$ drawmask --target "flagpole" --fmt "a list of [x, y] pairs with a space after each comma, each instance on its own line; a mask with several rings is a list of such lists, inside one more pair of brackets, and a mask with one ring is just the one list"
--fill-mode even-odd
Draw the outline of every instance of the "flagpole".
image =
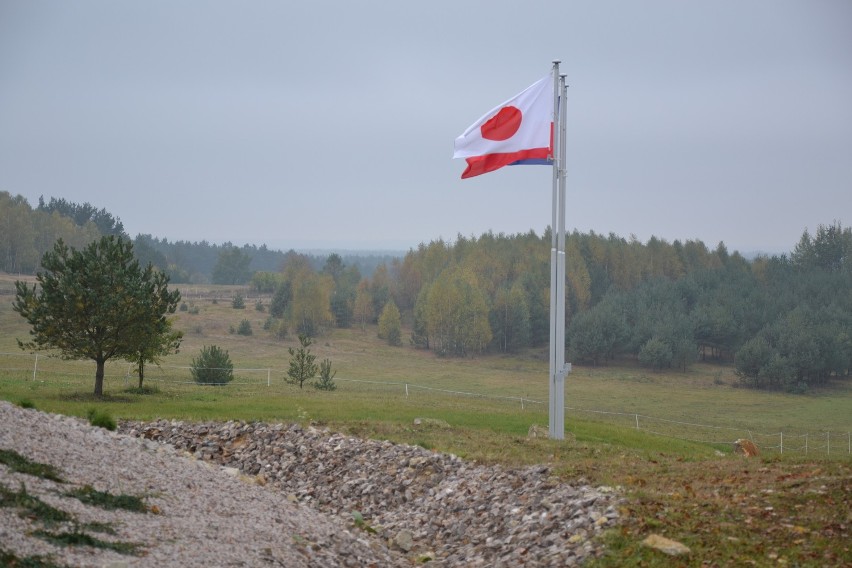
[[557, 345], [555, 312], [557, 300], [557, 255], [558, 235], [557, 224], [559, 172], [559, 91], [558, 81], [560, 60], [554, 60], [552, 74], [554, 95], [553, 96], [553, 128], [552, 137], [553, 151], [552, 160], [553, 164], [552, 183], [552, 206], [550, 270], [550, 303], [549, 356], [549, 438], [558, 439], [558, 430], [556, 422], [556, 401]]
[[566, 249], [565, 245], [566, 167], [566, 126], [567, 94], [566, 75], [560, 75], [559, 86], [560, 93], [559, 102], [559, 114], [560, 118], [558, 135], [559, 139], [558, 205], [559, 209], [558, 216], [559, 233], [557, 243], [557, 276], [558, 284], [556, 314], [556, 354], [555, 401], [554, 405], [556, 430], [555, 439], [564, 439], [564, 388], [565, 378], [570, 369], [570, 364], [566, 363], [565, 351], [566, 311], [565, 307], [566, 297]]

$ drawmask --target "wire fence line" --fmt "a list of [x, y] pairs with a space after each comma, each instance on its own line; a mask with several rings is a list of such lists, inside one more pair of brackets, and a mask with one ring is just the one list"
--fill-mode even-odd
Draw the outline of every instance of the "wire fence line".
[[[749, 439], [763, 451], [786, 453], [837, 455], [841, 454], [852, 455], [852, 430], [825, 429], [805, 432], [760, 432], [748, 427], [721, 426], [663, 418], [632, 412], [623, 412], [566, 406], [566, 427], [570, 427], [572, 415], [654, 435], [700, 443], [729, 446], [737, 439]], [[29, 381], [79, 387], [86, 387], [93, 377], [92, 362], [73, 361], [36, 354], [0, 353], [0, 371], [16, 382]], [[549, 402], [526, 396], [511, 396], [458, 390], [422, 385], [411, 382], [380, 381], [356, 378], [335, 377], [333, 381], [348, 385], [355, 391], [375, 391], [406, 398], [429, 396], [476, 399], [489, 403], [514, 406], [521, 412], [546, 409]], [[284, 386], [286, 371], [272, 368], [237, 368], [228, 386], [239, 391], [241, 395], [253, 395], [271, 388]], [[202, 387], [192, 378], [190, 366], [163, 366], [151, 367], [145, 375], [145, 384], [155, 384], [160, 388], [177, 394], [193, 392]], [[124, 362], [108, 362], [105, 371], [105, 380], [119, 382], [128, 388], [136, 385], [135, 365]]]

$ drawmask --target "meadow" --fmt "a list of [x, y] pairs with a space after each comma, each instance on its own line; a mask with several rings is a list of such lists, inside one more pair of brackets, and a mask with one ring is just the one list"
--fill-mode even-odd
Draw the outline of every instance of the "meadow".
[[[477, 461], [513, 466], [547, 462], [561, 478], [622, 487], [628, 497], [621, 511], [625, 523], [606, 536], [612, 553], [600, 565], [728, 565], [734, 563], [822, 565], [852, 562], [848, 543], [852, 487], [850, 444], [852, 387], [849, 381], [803, 395], [741, 389], [731, 368], [699, 363], [686, 372], [652, 372], [627, 362], [598, 368], [576, 366], [565, 382], [566, 441], [527, 437], [531, 424], [547, 425], [547, 350], [531, 350], [510, 356], [486, 355], [461, 359], [436, 357], [432, 352], [405, 347], [390, 347], [377, 338], [375, 326], [337, 330], [316, 339], [311, 348], [319, 359], [331, 359], [338, 388], [330, 393], [283, 382], [295, 337], [278, 340], [262, 329], [268, 314], [255, 308], [256, 301], [269, 302], [242, 287], [188, 286], [180, 288], [189, 310], [177, 312], [177, 328], [185, 331], [181, 351], [146, 369], [145, 395], [136, 391], [137, 379], [126, 361], [108, 364], [104, 400], [93, 399], [94, 364], [23, 353], [14, 341], [27, 335], [26, 323], [11, 310], [14, 277], [0, 278], [0, 399], [34, 404], [39, 410], [83, 416], [94, 406], [120, 419], [301, 421], [352, 434], [418, 445]], [[235, 381], [221, 388], [193, 385], [188, 368], [203, 346], [214, 344], [228, 350], [235, 367]], [[653, 531], [691, 546], [689, 559], [673, 560], [638, 543]], [[732, 454], [731, 441], [749, 436], [765, 447], [760, 459], [748, 459]], [[246, 318], [254, 333], [247, 337], [232, 332]], [[233, 309], [230, 301], [236, 292], [244, 295], [246, 309]], [[785, 432], [787, 452], [776, 449], [778, 432]], [[434, 418], [429, 425], [414, 425], [414, 418]], [[807, 454], [802, 451], [803, 440], [811, 445]], [[827, 440], [833, 449], [828, 455], [823, 447]]]

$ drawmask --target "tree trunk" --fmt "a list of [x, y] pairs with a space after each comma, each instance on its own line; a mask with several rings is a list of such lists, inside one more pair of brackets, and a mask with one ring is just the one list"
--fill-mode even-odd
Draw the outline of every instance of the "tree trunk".
[[96, 377], [94, 391], [94, 396], [99, 397], [103, 396], [103, 386], [105, 361], [101, 359], [96, 359]]
[[138, 366], [138, 376], [139, 380], [138, 387], [141, 390], [143, 386], [144, 372], [144, 359], [140, 358]]

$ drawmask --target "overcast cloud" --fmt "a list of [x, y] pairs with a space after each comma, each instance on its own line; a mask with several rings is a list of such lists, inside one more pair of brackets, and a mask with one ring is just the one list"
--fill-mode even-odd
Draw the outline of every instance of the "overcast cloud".
[[465, 162], [451, 159], [454, 139], [485, 112], [547, 74], [556, 58], [568, 80], [568, 227], [629, 238], [699, 239], [712, 248], [723, 240], [731, 250], [789, 252], [805, 229], [852, 218], [852, 3], [847, 0], [658, 1], [636, 2], [375, 1], [346, 2], [98, 1], [0, 0], [0, 190], [25, 196], [34, 207], [40, 195], [103, 207], [121, 219], [131, 237], [141, 232], [174, 240], [267, 244], [274, 248], [406, 249], [439, 238], [496, 233], [543, 232], [551, 220], [551, 171], [541, 166], [510, 168], [460, 181]]

